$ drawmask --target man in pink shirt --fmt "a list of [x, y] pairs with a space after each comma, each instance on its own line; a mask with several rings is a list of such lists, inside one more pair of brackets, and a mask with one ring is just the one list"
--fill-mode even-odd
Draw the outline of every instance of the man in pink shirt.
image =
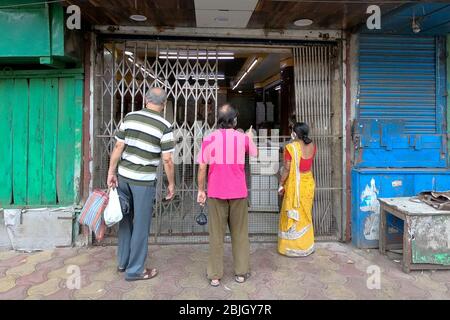
[[[245, 173], [245, 157], [246, 153], [253, 157], [257, 156], [257, 149], [254, 143], [251, 129], [245, 134], [235, 129], [237, 122], [237, 111], [231, 104], [224, 104], [218, 111], [218, 129], [204, 138], [198, 158], [199, 167], [198, 178], [199, 191], [197, 201], [203, 206], [208, 198], [208, 207], [209, 219], [208, 223], [209, 233], [209, 256], [207, 274], [212, 286], [219, 286], [223, 273], [223, 261], [224, 239], [228, 223], [231, 234], [233, 258], [234, 262], [235, 280], [240, 283], [244, 282], [249, 276], [249, 254], [248, 221], [248, 194]], [[206, 175], [208, 170], [208, 196], [205, 190]]]

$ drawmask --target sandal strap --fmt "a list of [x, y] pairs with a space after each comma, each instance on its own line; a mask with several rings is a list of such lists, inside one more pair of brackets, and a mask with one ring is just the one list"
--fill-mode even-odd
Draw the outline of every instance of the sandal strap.
[[158, 272], [156, 268], [152, 268], [154, 269], [145, 269], [143, 274], [143, 278], [146, 279], [148, 279], [154, 277], [158, 274]]

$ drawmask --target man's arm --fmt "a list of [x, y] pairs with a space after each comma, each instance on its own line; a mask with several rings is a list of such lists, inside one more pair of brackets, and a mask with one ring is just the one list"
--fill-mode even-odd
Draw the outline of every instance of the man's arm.
[[199, 163], [198, 176], [198, 195], [197, 202], [202, 205], [206, 202], [206, 194], [205, 189], [207, 170], [207, 164], [205, 163], [201, 163], [200, 165]]
[[258, 149], [255, 143], [254, 142], [254, 137], [252, 127], [252, 125], [247, 132], [246, 133], [246, 134], [248, 138], [248, 152], [251, 157], [257, 157], [258, 155]]
[[168, 193], [165, 200], [169, 200], [173, 198], [175, 190], [174, 166], [173, 159], [173, 152], [166, 152], [162, 154], [162, 158], [165, 172], [168, 180], [169, 185], [168, 186]]
[[118, 185], [116, 172], [118, 163], [125, 148], [125, 143], [121, 141], [117, 141], [114, 148], [110, 158], [110, 163], [108, 173], [107, 183], [108, 187], [117, 187], [117, 184]]

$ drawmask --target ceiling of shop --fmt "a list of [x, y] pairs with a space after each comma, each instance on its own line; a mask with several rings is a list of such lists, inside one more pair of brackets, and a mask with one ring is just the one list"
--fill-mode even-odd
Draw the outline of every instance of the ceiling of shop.
[[196, 23], [196, 27], [212, 27], [245, 28], [247, 25], [258, 2], [258, 0], [229, 0], [225, 1], [221, 0], [194, 0], [195, 7]]
[[[374, 3], [373, 1], [305, 0], [178, 0], [66, 0], [66, 4], [76, 4], [80, 6], [84, 18], [91, 23], [97, 25], [149, 26], [162, 27], [217, 27], [267, 29], [302, 29], [293, 24], [295, 20], [304, 18], [313, 20], [313, 24], [303, 29], [349, 29], [357, 27], [364, 23], [368, 16], [366, 10], [369, 3]], [[383, 15], [411, 1], [404, 1], [380, 0], [375, 2], [380, 5]], [[147, 16], [147, 22], [135, 22], [129, 18], [133, 13]]]

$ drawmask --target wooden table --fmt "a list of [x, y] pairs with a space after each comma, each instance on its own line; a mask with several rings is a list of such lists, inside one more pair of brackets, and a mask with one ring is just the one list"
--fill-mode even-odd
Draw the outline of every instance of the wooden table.
[[407, 197], [401, 197], [397, 198], [379, 198], [380, 210], [379, 247], [380, 253], [385, 254], [387, 250], [398, 249], [398, 244], [388, 242], [387, 215], [391, 214], [399, 219], [403, 220], [403, 238], [401, 247], [403, 248], [403, 270], [408, 273], [412, 270], [437, 269], [450, 269], [450, 211], [437, 210], [415, 198]]

